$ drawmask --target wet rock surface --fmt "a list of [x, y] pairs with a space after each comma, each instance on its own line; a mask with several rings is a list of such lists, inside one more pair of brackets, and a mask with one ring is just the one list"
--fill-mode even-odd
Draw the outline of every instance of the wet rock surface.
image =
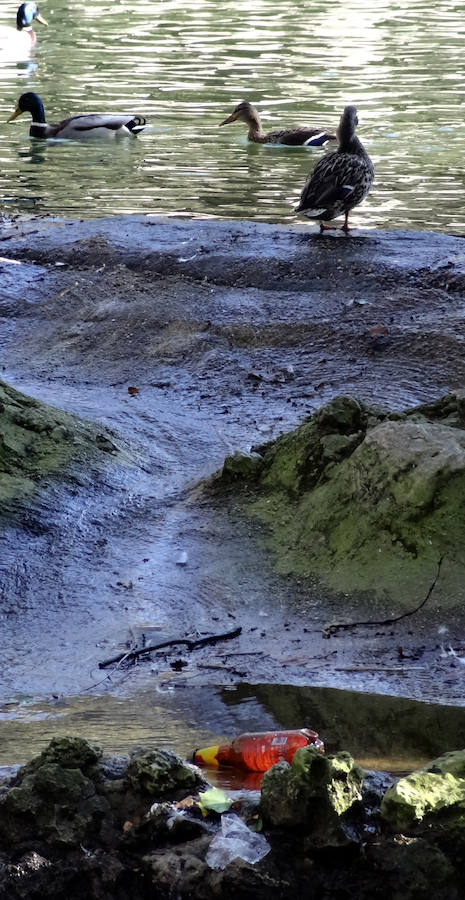
[[[352, 897], [427, 900], [433, 891], [440, 900], [461, 898], [463, 846], [463, 823], [456, 818], [453, 831], [445, 830], [441, 815], [430, 816], [427, 829], [415, 823], [400, 832], [384, 824], [379, 812], [387, 782], [353, 766], [349, 752], [325, 759], [310, 750], [297, 751], [301, 759], [286, 768], [293, 775], [284, 782], [282, 763], [269, 771], [253, 821], [260, 827], [259, 814], [264, 814], [260, 838], [268, 851], [254, 863], [243, 860], [244, 839], [254, 848], [258, 836], [248, 828], [251, 804], [236, 802], [233, 811], [225, 814], [230, 823], [237, 820], [237, 856], [231, 860], [229, 846], [221, 860], [222, 817], [214, 812], [204, 817], [195, 802], [203, 782], [197, 771], [184, 765], [174, 754], [164, 756], [166, 781], [149, 790], [126, 776], [132, 764], [124, 761], [120, 777], [107, 779], [100, 751], [83, 741], [63, 739], [52, 744], [17, 775], [15, 783], [0, 796], [0, 899], [7, 900], [45, 896], [112, 900], [129, 895], [137, 900], [155, 896], [162, 898], [253, 898], [306, 896], [310, 900]], [[273, 825], [269, 819], [270, 808], [277, 809], [269, 789], [275, 778], [280, 780], [283, 809], [295, 812]], [[214, 865], [208, 862], [212, 845], [216, 846]], [[330, 816], [321, 813], [325, 797]], [[297, 802], [304, 795], [305, 815]], [[140, 748], [140, 758], [146, 758], [148, 749]], [[369, 788], [360, 790], [365, 777]]]
[[[232, 651], [242, 658], [214, 657], [218, 669], [190, 671], [199, 681], [281, 681], [338, 685], [420, 697], [424, 695], [462, 700], [461, 686], [442, 657], [436, 628], [447, 627], [447, 644], [457, 648], [462, 638], [462, 617], [447, 613], [440, 581], [423, 616], [388, 631], [366, 629], [328, 643], [323, 633], [328, 622], [346, 616], [356, 598], [350, 584], [331, 592], [312, 579], [276, 574], [263, 544], [264, 530], [235, 507], [203, 500], [194, 486], [221, 466], [225, 456], [259, 445], [292, 428], [341, 393], [392, 412], [430, 402], [463, 386], [463, 240], [445, 236], [398, 232], [316, 235], [301, 228], [281, 228], [247, 223], [203, 222], [132, 217], [88, 222], [41, 220], [7, 223], [2, 235], [4, 295], [1, 300], [4, 381], [30, 396], [108, 428], [130, 442], [135, 464], [106, 475], [99, 485], [85, 468], [68, 484], [53, 484], [12, 513], [4, 528], [0, 580], [5, 667], [4, 696], [25, 690], [35, 695], [74, 693], [89, 686], [99, 660], [124, 647], [129, 632], [154, 624], [166, 637], [226, 630], [232, 616], [244, 629]], [[324, 451], [329, 459], [345, 453], [355, 431], [327, 441]], [[415, 586], [415, 601], [425, 596], [435, 572], [424, 570]], [[357, 610], [370, 617], [372, 597], [357, 598]], [[381, 588], [381, 606], [390, 610], [395, 603]], [[42, 665], [31, 672], [30, 659], [39, 657]], [[422, 672], [409, 665], [421, 656]], [[144, 683], [143, 665], [133, 679]], [[372, 667], [399, 670], [377, 674]]]
[[74, 417], [23, 394], [0, 380], [0, 493], [2, 504], [33, 492], [46, 476], [63, 475], [70, 465], [92, 465], [97, 466], [97, 459], [105, 454], [119, 456], [118, 448], [108, 433], [103, 433], [90, 424], [86, 425]]
[[[289, 434], [280, 436], [276, 441], [255, 448], [252, 466], [248, 455], [241, 467], [237, 454], [225, 462], [218, 483], [244, 485], [249, 489], [244, 499], [245, 508], [269, 527], [278, 570], [289, 573], [316, 575], [334, 588], [371, 589], [375, 595], [389, 590], [395, 604], [411, 607], [412, 593], [423, 571], [433, 570], [444, 557], [448, 561], [441, 581], [444, 608], [462, 608], [462, 568], [464, 559], [465, 523], [462, 500], [465, 475], [465, 436], [461, 396], [449, 395], [433, 403], [394, 413], [367, 405], [350, 397], [336, 397]], [[255, 486], [256, 498], [248, 496]]]

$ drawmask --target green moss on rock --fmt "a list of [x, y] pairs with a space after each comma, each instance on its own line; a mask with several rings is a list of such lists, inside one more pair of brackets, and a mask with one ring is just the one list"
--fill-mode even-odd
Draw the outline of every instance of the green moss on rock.
[[341, 752], [333, 756], [324, 756], [311, 746], [299, 749], [295, 754], [291, 765], [285, 762], [277, 764], [264, 774], [261, 787], [261, 808], [264, 819], [274, 825], [285, 826], [304, 826], [310, 831], [318, 833], [318, 842], [323, 844], [342, 837], [340, 820], [361, 797], [361, 789], [363, 781], [363, 770], [356, 766], [349, 753]]
[[32, 492], [46, 475], [63, 471], [72, 462], [84, 462], [100, 453], [115, 454], [119, 451], [110, 437], [94, 426], [82, 422], [76, 417], [53, 408], [18, 391], [0, 380], [0, 503]]
[[408, 830], [418, 824], [426, 817], [430, 819], [452, 808], [464, 821], [462, 825], [465, 829], [465, 751], [454, 751], [437, 758], [421, 769], [401, 779], [387, 791], [382, 800], [381, 813], [385, 821], [396, 830]]
[[131, 759], [126, 774], [126, 781], [137, 791], [153, 796], [157, 796], [170, 791], [188, 788], [192, 789], [197, 785], [202, 784], [201, 780], [194, 767], [186, 765], [176, 754], [167, 750], [156, 749], [152, 751], [134, 751], [131, 755]]
[[278, 572], [317, 576], [330, 587], [339, 591], [370, 590], [384, 594], [387, 590], [399, 604], [411, 604], [431, 582], [441, 557], [448, 558], [441, 574], [441, 602], [458, 605], [461, 589], [465, 539], [465, 436], [461, 403], [450, 395], [436, 403], [392, 415], [347, 397], [336, 398], [294, 431], [258, 449], [263, 459], [246, 483], [254, 486], [255, 496], [242, 498], [248, 513], [269, 527], [268, 543], [275, 556]]

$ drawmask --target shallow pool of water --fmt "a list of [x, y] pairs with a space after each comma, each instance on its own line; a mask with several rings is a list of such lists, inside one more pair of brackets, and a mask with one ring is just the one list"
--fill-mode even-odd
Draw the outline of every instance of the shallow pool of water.
[[[239, 684], [234, 687], [209, 686], [191, 687], [173, 674], [173, 679], [162, 686], [132, 692], [130, 687], [96, 697], [84, 695], [38, 703], [24, 696], [17, 696], [0, 706], [0, 766], [24, 763], [42, 750], [53, 737], [67, 735], [84, 737], [110, 751], [124, 753], [138, 745], [172, 749], [186, 759], [191, 759], [194, 748], [211, 745], [244, 732], [307, 727], [317, 730], [324, 741], [327, 753], [347, 749], [362, 766], [398, 773], [409, 771], [447, 751], [463, 747], [465, 740], [465, 708], [424, 703], [407, 699], [326, 688]], [[231, 770], [207, 769], [208, 780], [226, 787], [238, 787], [245, 782], [243, 774]], [[247, 786], [255, 787], [250, 778]]]
[[[465, 26], [460, 0], [379, 2], [368, 8], [364, 0], [285, 0], [277, 5], [269, 0], [200, 0], [190, 6], [178, 0], [151, 2], [119, 0], [111, 4], [57, 0], [40, 4], [50, 28], [36, 27], [38, 42], [29, 59], [17, 63], [0, 58], [0, 117], [5, 123], [23, 90], [40, 93], [50, 122], [81, 111], [136, 112], [147, 117], [151, 126], [139, 139], [83, 146], [72, 142], [39, 142], [28, 138], [28, 114], [1, 128], [0, 209], [7, 214], [20, 210], [91, 217], [107, 214], [142, 212], [256, 219], [271, 222], [293, 222], [293, 207], [319, 152], [247, 144], [242, 124], [217, 127], [238, 101], [246, 98], [258, 104], [266, 130], [303, 123], [335, 128], [343, 105], [354, 102], [359, 108], [360, 134], [377, 167], [374, 191], [354, 216], [354, 224], [465, 232], [464, 113], [463, 41]], [[0, 25], [14, 24], [15, 3], [1, 5]]]

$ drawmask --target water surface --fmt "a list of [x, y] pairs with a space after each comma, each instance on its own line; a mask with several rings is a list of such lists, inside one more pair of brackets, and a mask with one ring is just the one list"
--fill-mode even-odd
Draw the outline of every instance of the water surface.
[[[28, 138], [28, 114], [2, 128], [0, 179], [1, 210], [6, 214], [24, 210], [89, 218], [105, 214], [142, 212], [256, 219], [269, 222], [294, 222], [293, 206], [319, 151], [248, 145], [241, 123], [218, 129], [218, 124], [242, 98], [258, 103], [266, 129], [303, 124], [335, 128], [343, 105], [354, 102], [359, 107], [360, 135], [376, 164], [377, 178], [372, 194], [354, 216], [354, 224], [465, 232], [465, 181], [463, 159], [465, 140], [463, 43], [465, 24], [460, 0], [441, 0], [434, 4], [412, 0], [380, 0], [369, 9], [363, 0], [284, 0], [278, 4], [268, 0], [201, 0], [189, 6], [179, 0], [152, 2], [118, 0], [111, 4], [55, 0], [40, 4], [50, 28], [37, 27], [38, 42], [29, 60], [14, 63], [0, 59], [0, 118], [4, 123], [22, 91], [33, 90], [42, 96], [50, 122], [81, 111], [134, 112], [147, 116], [152, 126], [137, 140], [87, 146], [66, 142], [37, 142]], [[7, 3], [0, 9], [0, 24], [14, 23], [16, 3]]]

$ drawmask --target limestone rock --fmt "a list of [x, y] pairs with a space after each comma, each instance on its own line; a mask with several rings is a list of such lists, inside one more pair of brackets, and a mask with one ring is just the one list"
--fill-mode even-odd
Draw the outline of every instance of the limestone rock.
[[285, 762], [278, 763], [263, 775], [261, 791], [261, 808], [264, 819], [274, 825], [285, 826], [304, 826], [309, 830], [319, 835], [319, 842], [332, 841], [340, 825], [340, 819], [361, 797], [361, 789], [363, 781], [363, 771], [356, 765], [348, 752], [340, 752], [333, 756], [324, 756], [311, 746], [298, 749], [295, 754], [291, 765]]
[[429, 822], [432, 817], [452, 808], [462, 816], [465, 816], [465, 751], [453, 751], [438, 758], [426, 766], [397, 781], [384, 795], [381, 805], [381, 815], [390, 826], [399, 831], [411, 829], [427, 816]]

